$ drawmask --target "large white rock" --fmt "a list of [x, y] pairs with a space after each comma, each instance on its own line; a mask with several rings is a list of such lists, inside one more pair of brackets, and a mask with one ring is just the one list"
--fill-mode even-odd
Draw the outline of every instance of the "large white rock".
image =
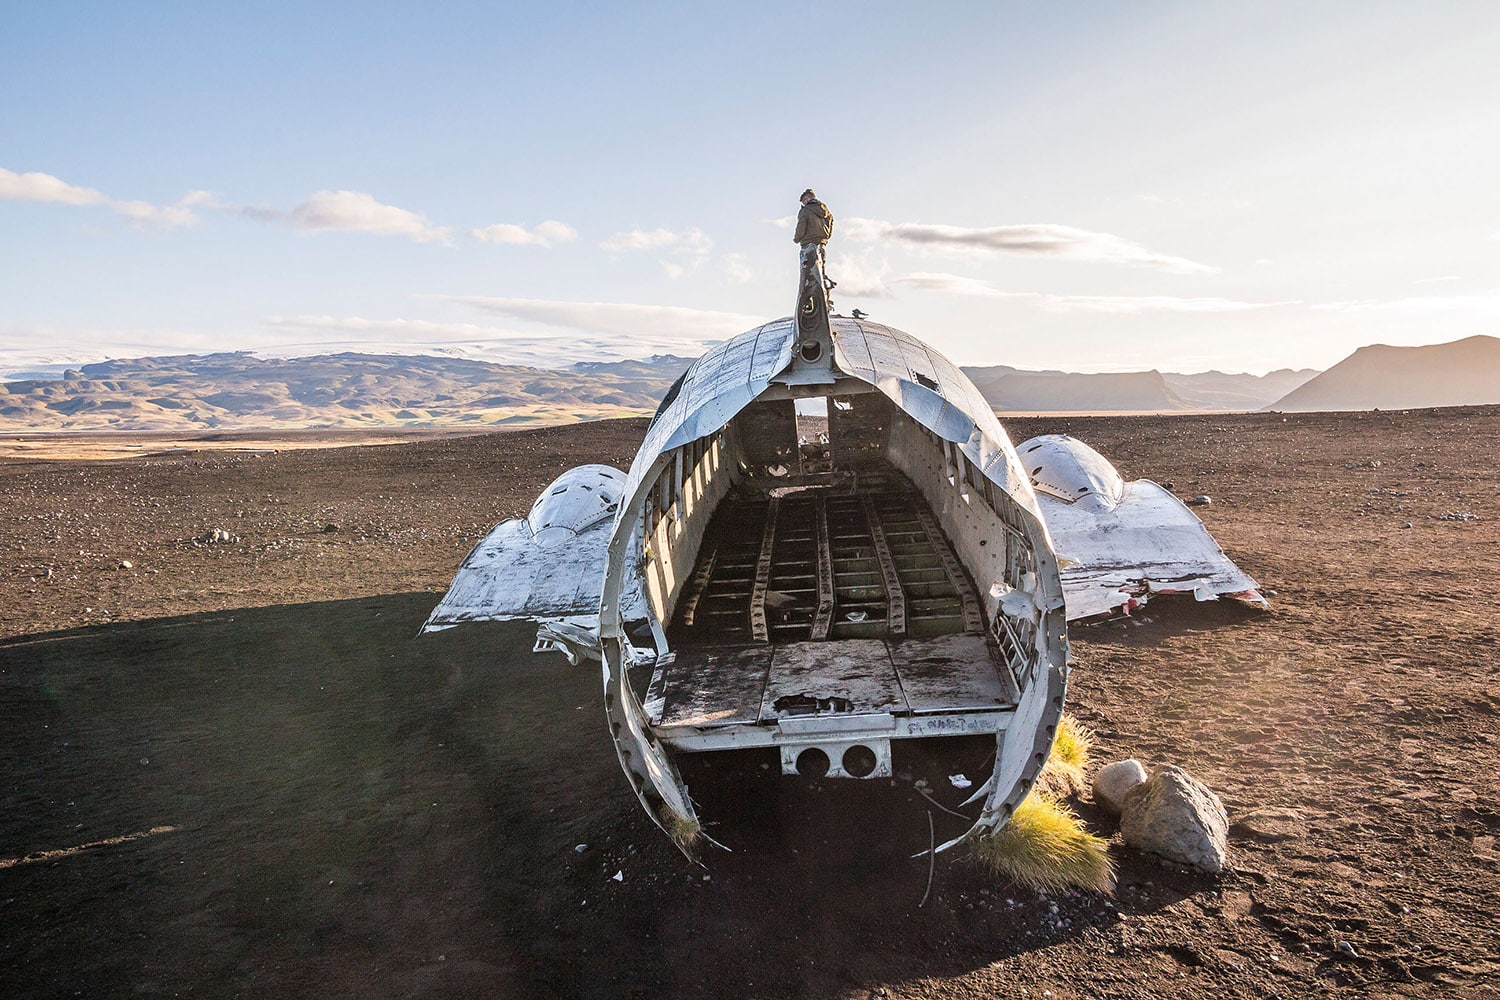
[[1110, 814], [1119, 815], [1126, 795], [1136, 787], [1146, 782], [1148, 778], [1148, 772], [1138, 760], [1133, 758], [1108, 764], [1099, 770], [1094, 779], [1092, 787], [1093, 799], [1098, 806]]
[[1228, 820], [1226, 811], [1220, 799], [1202, 783], [1180, 768], [1168, 765], [1156, 770], [1149, 780], [1129, 792], [1123, 801], [1120, 830], [1124, 842], [1128, 845], [1210, 873], [1221, 872], [1226, 864]]

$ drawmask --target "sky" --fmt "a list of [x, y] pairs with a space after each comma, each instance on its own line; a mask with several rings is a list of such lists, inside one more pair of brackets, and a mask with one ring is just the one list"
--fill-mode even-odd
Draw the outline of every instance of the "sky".
[[1429, 344], [1500, 332], [1500, 10], [1492, 2], [1020, 3], [338, 3], [0, 3], [0, 373], [113, 358], [247, 349], [269, 356], [351, 351], [433, 353], [545, 366], [669, 353], [685, 355], [792, 310], [797, 276], [791, 225], [801, 190], [813, 186], [838, 219], [827, 258], [837, 306], [913, 333], [960, 363], [1091, 371], [1327, 368], [1364, 344]]

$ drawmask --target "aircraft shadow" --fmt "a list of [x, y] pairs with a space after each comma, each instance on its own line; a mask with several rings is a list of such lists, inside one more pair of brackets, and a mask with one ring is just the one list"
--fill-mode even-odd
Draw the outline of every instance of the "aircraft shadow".
[[703, 868], [687, 864], [635, 804], [606, 733], [597, 665], [569, 667], [561, 657], [531, 655], [532, 628], [523, 624], [466, 626], [418, 638], [415, 631], [440, 595], [408, 592], [360, 599], [215, 612], [0, 640], [0, 804], [0, 891], [8, 932], [0, 938], [0, 994], [11, 997], [186, 992], [257, 995], [550, 996], [818, 996], [958, 973], [1115, 924], [1117, 913], [1097, 896], [1045, 898], [995, 881], [955, 853], [938, 857], [926, 903], [929, 862], [906, 849], [929, 841], [923, 813], [891, 814], [871, 787], [746, 791], [735, 812], [759, 834], [738, 839], [733, 855], [707, 847]]

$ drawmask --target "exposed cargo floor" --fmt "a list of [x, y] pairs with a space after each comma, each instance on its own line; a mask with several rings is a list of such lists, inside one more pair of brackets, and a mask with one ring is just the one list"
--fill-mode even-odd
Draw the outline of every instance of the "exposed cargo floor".
[[877, 492], [866, 485], [857, 493], [813, 488], [778, 497], [745, 491], [727, 498], [715, 513], [693, 573], [686, 586], [669, 633], [673, 646], [838, 639], [926, 637], [984, 630], [978, 596], [921, 495], [901, 476], [885, 475]]
[[994, 731], [1019, 697], [1014, 678], [985, 631], [977, 593], [920, 494], [901, 476], [882, 475], [876, 483], [863, 482], [858, 493], [837, 488], [794, 490], [778, 496], [745, 489], [726, 499], [715, 514], [668, 633], [676, 658], [656, 669], [645, 702], [652, 723], [666, 731], [761, 726], [836, 728], [833, 718], [894, 717], [895, 737]]

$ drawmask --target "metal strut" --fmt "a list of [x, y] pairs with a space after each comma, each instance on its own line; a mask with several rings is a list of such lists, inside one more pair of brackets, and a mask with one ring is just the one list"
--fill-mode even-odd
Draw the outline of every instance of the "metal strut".
[[697, 607], [707, 590], [718, 559], [718, 548], [716, 544], [704, 555], [700, 557], [699, 562], [686, 587], [687, 595], [683, 601], [678, 616], [679, 622], [685, 626], [693, 626]]
[[905, 593], [873, 498], [868, 494], [862, 494], [860, 498], [865, 511], [876, 555], [881, 567], [888, 602], [887, 626], [889, 635], [893, 638], [905, 637], [907, 630], [907, 619]]
[[835, 602], [835, 588], [830, 545], [830, 535], [827, 515], [826, 498], [820, 495], [815, 500], [817, 563], [818, 606], [813, 623], [810, 636], [811, 640], [824, 640], [828, 638], [831, 628]]
[[930, 548], [937, 552], [949, 581], [962, 602], [965, 632], [971, 634], [985, 634], [982, 610], [975, 592], [952, 550], [943, 538], [931, 513], [920, 504], [914, 504], [914, 509], [923, 530], [927, 537]]
[[772, 497], [769, 502], [757, 565], [750, 606], [750, 615], [752, 639], [758, 642], [769, 642], [769, 632], [766, 614], [766, 601], [772, 565], [772, 560], [780, 502], [780, 498]]

